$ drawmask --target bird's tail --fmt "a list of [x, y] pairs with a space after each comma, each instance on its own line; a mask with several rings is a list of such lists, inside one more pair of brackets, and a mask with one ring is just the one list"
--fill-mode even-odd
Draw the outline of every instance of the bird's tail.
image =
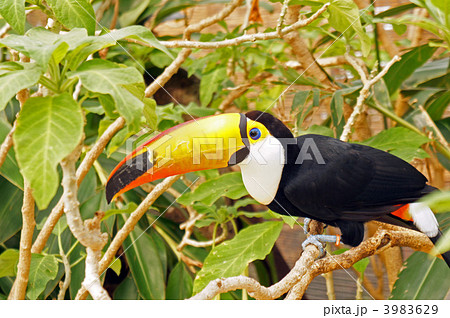
[[[441, 255], [443, 259], [447, 264], [449, 267], [450, 269], [450, 251], [448, 251], [442, 254]], [[430, 237], [430, 240], [434, 243], [432, 244], [436, 245], [436, 243], [442, 236], [443, 235], [441, 231], [439, 230], [437, 235], [433, 237]]]

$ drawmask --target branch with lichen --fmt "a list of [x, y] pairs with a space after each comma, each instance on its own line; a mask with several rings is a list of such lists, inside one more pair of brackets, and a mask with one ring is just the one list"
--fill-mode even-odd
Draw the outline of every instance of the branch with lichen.
[[374, 235], [361, 243], [360, 245], [349, 250], [339, 255], [331, 255], [325, 258], [317, 259], [319, 252], [317, 248], [313, 245], [308, 245], [305, 249], [293, 268], [281, 281], [269, 287], [262, 286], [259, 282], [249, 277], [241, 276], [217, 279], [211, 282], [200, 292], [190, 299], [213, 299], [216, 295], [239, 289], [245, 288], [250, 295], [257, 299], [275, 299], [287, 293], [286, 299], [301, 299], [310, 283], [316, 276], [339, 269], [347, 269], [353, 266], [357, 262], [362, 259], [372, 255], [377, 254], [393, 246], [406, 246], [421, 251], [429, 252], [433, 247], [433, 245], [426, 235], [419, 232], [385, 224], [379, 223], [380, 227]]
[[83, 222], [79, 209], [79, 203], [77, 199], [77, 191], [78, 189], [75, 165], [80, 155], [82, 144], [79, 144], [74, 151], [61, 161], [61, 166], [63, 174], [62, 184], [64, 191], [62, 198], [64, 206], [64, 210], [69, 228], [72, 233], [75, 237], [86, 249], [87, 253], [85, 271], [85, 277], [81, 285], [89, 291], [93, 299], [98, 300], [110, 299], [108, 294], [101, 284], [98, 272], [98, 265], [101, 255], [102, 248], [106, 245], [108, 238], [107, 234], [100, 231], [100, 224], [103, 213], [97, 212], [94, 218]]
[[349, 63], [358, 73], [363, 83], [362, 89], [361, 89], [352, 113], [346, 123], [340, 138], [340, 140], [344, 141], [348, 141], [351, 134], [351, 130], [357, 118], [362, 111], [365, 101], [369, 95], [371, 87], [384, 76], [392, 65], [401, 59], [398, 55], [394, 56], [376, 76], [372, 77], [368, 77], [357, 60], [352, 56], [346, 52], [345, 57]]
[[[101, 275], [111, 264], [114, 259], [117, 252], [122, 245], [127, 236], [129, 235], [143, 215], [147, 212], [150, 207], [158, 197], [168, 189], [174, 182], [181, 177], [178, 175], [169, 177], [154, 187], [154, 188], [139, 205], [126, 221], [124, 225], [118, 232], [108, 247], [104, 255], [99, 262], [98, 267], [97, 275]], [[86, 286], [82, 286], [77, 293], [76, 299], [86, 299], [87, 295], [87, 290]]]

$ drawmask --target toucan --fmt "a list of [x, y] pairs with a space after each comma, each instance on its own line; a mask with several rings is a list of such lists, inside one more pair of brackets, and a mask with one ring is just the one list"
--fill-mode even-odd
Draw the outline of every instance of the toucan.
[[[342, 242], [352, 246], [358, 246], [364, 239], [364, 222], [375, 220], [419, 231], [425, 234], [435, 243], [441, 235], [436, 218], [428, 205], [415, 201], [437, 189], [427, 184], [425, 176], [407, 162], [387, 152], [360, 144], [343, 142], [334, 138], [309, 133], [295, 138], [288, 127], [268, 112], [251, 111], [246, 113], [229, 113], [199, 118], [180, 124], [157, 135], [125, 157], [110, 174], [106, 187], [106, 195], [108, 203], [117, 196], [142, 184], [170, 176], [194, 171], [240, 165], [243, 182], [249, 194], [260, 203], [281, 214], [313, 219], [340, 229]], [[442, 256], [450, 265], [450, 252]]]

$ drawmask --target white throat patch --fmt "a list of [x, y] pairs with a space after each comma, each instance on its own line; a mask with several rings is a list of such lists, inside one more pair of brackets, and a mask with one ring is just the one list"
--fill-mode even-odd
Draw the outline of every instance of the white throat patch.
[[259, 142], [250, 145], [250, 152], [246, 159], [242, 161], [239, 165], [241, 169], [244, 184], [247, 190], [252, 197], [259, 202], [266, 205], [273, 201], [277, 192], [285, 162], [284, 148], [278, 139], [270, 135]]

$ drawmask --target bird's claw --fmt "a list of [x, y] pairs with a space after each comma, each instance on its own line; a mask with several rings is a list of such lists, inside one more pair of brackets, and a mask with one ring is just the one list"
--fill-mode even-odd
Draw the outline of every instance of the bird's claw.
[[324, 244], [329, 242], [330, 243], [334, 243], [339, 246], [340, 240], [340, 236], [336, 235], [311, 235], [302, 243], [302, 247], [304, 251], [306, 247], [306, 246], [310, 244], [314, 244], [318, 248], [320, 252], [320, 256], [318, 257], [322, 257], [325, 255]]

